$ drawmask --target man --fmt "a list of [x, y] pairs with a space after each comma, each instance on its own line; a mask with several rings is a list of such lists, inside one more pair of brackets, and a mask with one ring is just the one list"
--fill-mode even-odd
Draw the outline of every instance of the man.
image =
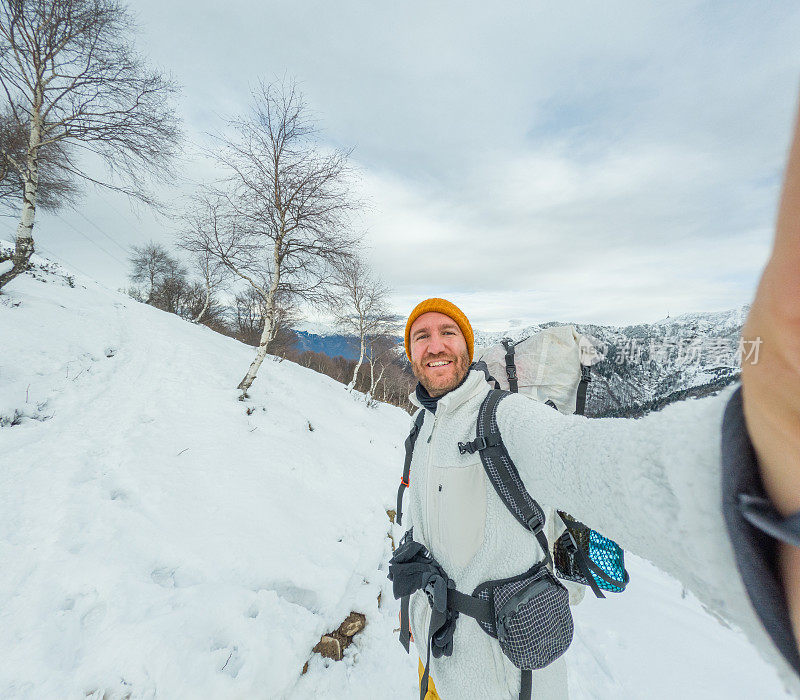
[[[454, 304], [442, 299], [429, 299], [416, 306], [406, 323], [406, 349], [419, 384], [411, 400], [428, 412], [414, 452], [409, 500], [404, 526], [414, 527], [414, 539], [425, 544], [461, 591], [470, 592], [481, 582], [520, 574], [544, 556], [534, 537], [517, 524], [498, 497], [488, 487], [479, 455], [459, 456], [457, 442], [467, 442], [474, 438], [478, 409], [489, 388], [481, 372], [468, 372], [473, 354], [473, 331], [467, 318]], [[497, 698], [518, 696], [520, 673], [503, 655], [498, 644], [472, 621], [462, 617], [456, 625], [453, 657], [432, 660], [432, 676], [442, 698]], [[562, 658], [534, 675], [534, 694], [549, 698], [567, 697], [566, 668]], [[427, 597], [420, 592], [412, 596], [410, 608], [411, 628], [422, 659], [427, 651], [420, 642], [426, 640], [430, 613]]]
[[[759, 344], [758, 361], [743, 362], [743, 389], [732, 397], [725, 416], [723, 454], [719, 450], [723, 405], [708, 399], [691, 412], [691, 422], [679, 411], [655, 414], [639, 421], [585, 419], [561, 414], [520, 395], [507, 396], [498, 406], [497, 423], [507, 448], [529, 492], [543, 505], [562, 509], [678, 578], [710, 609], [744, 631], [760, 651], [777, 667], [793, 690], [800, 694], [797, 632], [800, 628], [800, 550], [763, 534], [764, 527], [793, 542], [789, 528], [800, 537], [800, 525], [780, 526], [779, 518], [800, 511], [800, 127], [796, 126], [782, 197], [773, 252], [762, 278], [743, 333], [745, 342]], [[481, 582], [519, 575], [544, 556], [535, 538], [515, 521], [487, 481], [478, 454], [460, 454], [457, 444], [474, 439], [478, 409], [490, 388], [479, 371], [470, 371], [474, 340], [468, 317], [452, 303], [437, 298], [421, 302], [410, 314], [405, 333], [406, 350], [419, 384], [411, 399], [425, 413], [413, 456], [405, 524], [430, 552], [461, 592], [471, 593]], [[442, 700], [518, 698], [521, 676], [497, 644], [474, 620], [462, 615], [455, 624], [451, 656], [431, 659], [431, 674]], [[533, 698], [567, 697], [564, 657], [533, 675]], [[410, 626], [421, 658], [425, 658], [431, 609], [425, 594], [421, 590], [410, 597]], [[758, 501], [766, 525], [753, 526], [741, 493], [757, 499], [767, 495], [780, 515], [769, 511], [769, 501]]]

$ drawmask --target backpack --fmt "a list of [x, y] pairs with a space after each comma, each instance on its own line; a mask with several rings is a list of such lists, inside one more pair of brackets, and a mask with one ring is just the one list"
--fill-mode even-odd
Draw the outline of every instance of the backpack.
[[[597, 562], [591, 561], [591, 547], [580, 548], [589, 538], [571, 534], [593, 532], [567, 515], [564, 521], [567, 528], [557, 542], [553, 558], [544, 532], [545, 517], [541, 506], [529, 495], [504, 445], [496, 422], [497, 405], [507, 396], [520, 390], [564, 413], [583, 412], [592, 354], [583, 348], [593, 347], [570, 326], [551, 328], [517, 343], [504, 339], [501, 352], [495, 346], [469, 368], [483, 371], [489, 383], [494, 385], [479, 408], [475, 441], [457, 444], [461, 454], [479, 452], [485, 472], [502, 501], [517, 521], [537, 538], [545, 558], [520, 575], [506, 579], [485, 581], [469, 595], [455, 589], [455, 584], [422, 544], [413, 540], [413, 529], [407, 532], [390, 561], [389, 574], [395, 597], [401, 600], [400, 643], [409, 651], [409, 595], [424, 589], [432, 610], [427, 641], [427, 657], [420, 685], [420, 700], [424, 700], [428, 683], [430, 656], [450, 656], [455, 625], [460, 613], [473, 617], [487, 634], [497, 639], [503, 652], [521, 671], [520, 700], [531, 699], [532, 670], [543, 668], [563, 654], [570, 645], [574, 631], [567, 590], [553, 574], [591, 586], [600, 598], [599, 581], [615, 590], [625, 589], [627, 573], [618, 581]], [[409, 481], [414, 446], [424, 419], [424, 410], [419, 412], [405, 444], [404, 470], [397, 496], [396, 522], [402, 525], [402, 500]], [[489, 370], [487, 359], [495, 367], [500, 360], [510, 392], [503, 389]], [[608, 539], [612, 546], [610, 561], [621, 562], [622, 550]], [[592, 564], [612, 582], [596, 577]]]
[[565, 414], [584, 414], [588, 384], [591, 380], [590, 367], [603, 359], [590, 338], [576, 332], [572, 325], [545, 328], [531, 336], [515, 342], [508, 338], [484, 350], [479, 357], [478, 362], [484, 362], [488, 371], [487, 380], [494, 384], [495, 388], [522, 394], [553, 407]]
[[[531, 336], [515, 342], [507, 338], [483, 351], [473, 368], [484, 369], [487, 379], [495, 388], [523, 394], [548, 405], [562, 413], [584, 415], [588, 385], [591, 380], [591, 366], [604, 359], [592, 339], [578, 333], [572, 325], [549, 327]], [[605, 598], [601, 590], [622, 593], [630, 579], [624, 565], [624, 551], [614, 542], [586, 526], [562, 511], [557, 511], [565, 527], [565, 531], [556, 541], [554, 547], [555, 571], [560, 578], [590, 587], [597, 598]]]

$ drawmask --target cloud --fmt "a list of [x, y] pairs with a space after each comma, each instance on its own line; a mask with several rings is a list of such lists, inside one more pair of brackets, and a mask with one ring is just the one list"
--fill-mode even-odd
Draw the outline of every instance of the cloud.
[[[301, 3], [231, 1], [224, 4], [139, 0], [140, 44], [151, 60], [171, 70], [184, 88], [181, 106], [192, 142], [207, 143], [205, 133], [222, 128], [222, 118], [245, 111], [256, 79], [287, 75], [298, 78], [329, 146], [355, 147], [354, 157], [373, 207], [365, 216], [372, 262], [395, 290], [394, 303], [401, 314], [424, 296], [443, 295], [464, 301], [482, 323], [563, 319], [617, 322], [648, 320], [685, 311], [733, 307], [748, 302], [767, 254], [798, 84], [800, 8], [795, 2], [645, 3], [629, 0], [606, 3], [507, 2], [489, 12], [485, 3], [456, 1], [387, 3], [315, 0]], [[168, 238], [168, 224], [147, 218], [140, 223], [118, 216], [90, 197], [85, 212], [124, 243]], [[94, 252], [99, 275], [122, 276], [122, 267]], [[69, 230], [42, 234], [78, 248], [87, 245]], [[184, 171], [196, 180], [209, 170], [189, 153]]]
[[[671, 311], [718, 310], [746, 303], [767, 253], [771, 233], [752, 206], [734, 201], [741, 192], [724, 166], [710, 155], [652, 146], [628, 152], [620, 150], [590, 160], [562, 146], [515, 156], [496, 156], [477, 179], [465, 177], [462, 191], [432, 198], [413, 183], [388, 176], [367, 177], [367, 192], [376, 205], [369, 222], [373, 264], [398, 293], [398, 305], [410, 307], [425, 296], [467, 295], [487, 319], [521, 317], [530, 322], [559, 318], [612, 322], [653, 320]], [[757, 195], [772, 204], [773, 191]]]

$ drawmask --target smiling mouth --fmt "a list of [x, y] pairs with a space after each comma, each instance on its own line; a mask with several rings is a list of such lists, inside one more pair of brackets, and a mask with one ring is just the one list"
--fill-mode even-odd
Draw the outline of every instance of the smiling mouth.
[[433, 368], [447, 366], [453, 363], [450, 361], [443, 360], [441, 361], [436, 361], [427, 363], [426, 367]]

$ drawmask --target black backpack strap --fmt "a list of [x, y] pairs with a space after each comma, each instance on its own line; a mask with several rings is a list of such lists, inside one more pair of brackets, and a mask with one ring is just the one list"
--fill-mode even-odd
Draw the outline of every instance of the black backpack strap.
[[515, 350], [515, 345], [510, 338], [505, 338], [501, 341], [506, 351], [505, 359], [507, 376], [509, 383], [510, 390], [513, 394], [518, 392], [518, 380], [514, 358]]
[[[494, 606], [491, 600], [483, 599], [473, 595], [468, 595], [455, 590], [448, 590], [448, 608], [471, 617], [483, 625], [495, 626], [495, 619]], [[521, 680], [519, 700], [531, 700], [532, 684], [532, 670], [521, 670]]]
[[519, 697], [519, 700], [530, 700], [532, 692], [532, 670], [521, 670], [521, 685]]
[[545, 519], [543, 510], [527, 491], [520, 477], [517, 469], [510, 457], [503, 442], [497, 422], [497, 408], [500, 401], [511, 393], [494, 389], [489, 391], [480, 408], [477, 423], [477, 438], [469, 443], [458, 443], [461, 454], [479, 452], [485, 472], [500, 498], [517, 521], [536, 536], [548, 563], [553, 564], [544, 530]]
[[494, 619], [494, 609], [491, 601], [471, 595], [465, 594], [457, 590], [448, 590], [448, 607], [459, 613], [464, 614], [472, 618], [481, 623], [492, 626], [495, 624]]
[[414, 447], [420, 430], [423, 423], [425, 410], [423, 409], [418, 413], [413, 426], [405, 442], [405, 458], [403, 475], [398, 489], [395, 520], [398, 525], [402, 525], [402, 503], [405, 490], [409, 485], [410, 470]]
[[585, 415], [586, 396], [589, 382], [591, 382], [591, 368], [585, 365], [581, 365], [581, 380], [580, 380], [577, 393], [575, 414], [581, 415]]
[[410, 619], [409, 615], [410, 601], [410, 595], [406, 595], [401, 598], [400, 617], [400, 626], [399, 641], [408, 654], [410, 650]]
[[621, 581], [612, 578], [601, 568], [595, 564], [592, 560], [587, 558], [586, 562], [588, 569], [610, 585], [620, 589], [624, 590], [629, 582], [630, 578], [629, 574], [627, 570], [624, 571], [623, 580]]

